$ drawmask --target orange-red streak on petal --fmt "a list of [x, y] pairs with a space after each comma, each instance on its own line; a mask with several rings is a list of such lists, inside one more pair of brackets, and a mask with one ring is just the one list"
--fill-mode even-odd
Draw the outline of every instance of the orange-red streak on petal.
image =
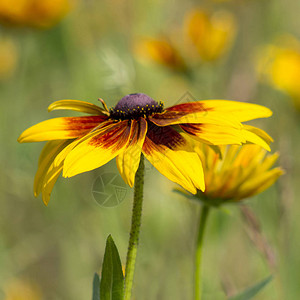
[[149, 127], [142, 150], [145, 156], [156, 169], [170, 180], [179, 184], [191, 193], [196, 193], [196, 188], [203, 190], [205, 189], [202, 164], [199, 158], [195, 154], [192, 145], [187, 142], [187, 140], [176, 131], [169, 126], [163, 127], [156, 126], [149, 122]]
[[70, 133], [70, 137], [77, 137], [81, 135], [84, 131], [88, 131], [98, 126], [107, 119], [107, 116], [89, 116], [87, 117], [65, 117], [64, 120], [66, 127], [66, 131], [67, 129]]
[[119, 154], [120, 152], [125, 150], [133, 135], [133, 129], [128, 120], [119, 122], [111, 121], [105, 121], [106, 125], [103, 125], [85, 136], [71, 152], [67, 156], [64, 164], [63, 175], [65, 177], [71, 177], [81, 173], [95, 169], [105, 164]]
[[145, 152], [145, 154], [151, 155], [151, 152], [152, 148], [150, 145], [150, 141], [154, 143], [157, 146], [164, 146], [170, 149], [174, 149], [179, 146], [185, 144], [185, 140], [184, 139], [180, 134], [170, 127], [169, 126], [163, 127], [156, 126], [149, 122], [149, 126], [145, 142], [143, 148], [143, 152]]
[[134, 185], [135, 175], [139, 165], [140, 161], [141, 152], [145, 139], [147, 131], [148, 126], [147, 122], [143, 117], [138, 120], [132, 120], [131, 125], [133, 134], [131, 139], [125, 151], [120, 153], [117, 158], [117, 166], [122, 177], [127, 184], [131, 187]]
[[113, 147], [113, 151], [116, 151], [123, 147], [126, 142], [128, 141], [128, 137], [130, 129], [130, 123], [126, 120], [121, 122], [117, 123], [112, 127], [108, 126], [108, 128], [103, 128], [104, 131], [95, 136], [89, 141], [88, 145], [89, 145], [96, 147], [109, 148]]
[[178, 120], [183, 117], [194, 113], [201, 113], [201, 112], [205, 113], [209, 111], [213, 111], [215, 109], [211, 108], [206, 108], [205, 105], [199, 102], [192, 102], [190, 103], [186, 103], [180, 104], [167, 108], [161, 113], [154, 114], [154, 115], [149, 118], [149, 120], [159, 126], [165, 126], [170, 125], [175, 122], [174, 121]]
[[93, 129], [98, 127], [102, 125], [109, 118], [106, 116], [90, 116], [86, 117], [63, 117], [50, 119], [39, 123], [30, 127], [23, 132], [17, 140], [22, 143], [29, 142], [35, 142], [51, 140], [56, 140], [71, 139], [79, 137], [86, 134]]
[[172, 111], [179, 112], [192, 113], [208, 111], [212, 111], [214, 109], [210, 108], [207, 108], [203, 103], [199, 102], [191, 102], [187, 103], [184, 103], [169, 107], [170, 108], [166, 108], [166, 111]]
[[187, 124], [180, 124], [180, 126], [183, 130], [189, 134], [194, 135], [196, 135], [202, 132], [201, 126], [202, 126], [204, 125], [200, 123], [198, 124], [189, 124], [185, 123]]

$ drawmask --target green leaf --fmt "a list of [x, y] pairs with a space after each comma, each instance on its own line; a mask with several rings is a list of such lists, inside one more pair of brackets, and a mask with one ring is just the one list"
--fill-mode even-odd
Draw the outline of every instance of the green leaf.
[[252, 299], [273, 279], [273, 276], [270, 276], [265, 279], [261, 281], [253, 286], [247, 289], [241, 293], [235, 296], [229, 298], [228, 300], [248, 300]]
[[96, 273], [94, 274], [93, 285], [93, 293], [92, 300], [100, 300], [100, 279], [98, 274]]
[[106, 244], [105, 252], [103, 261], [101, 278], [100, 287], [100, 300], [123, 300], [123, 291], [124, 279], [123, 275], [121, 262], [118, 251], [110, 234], [107, 239]]

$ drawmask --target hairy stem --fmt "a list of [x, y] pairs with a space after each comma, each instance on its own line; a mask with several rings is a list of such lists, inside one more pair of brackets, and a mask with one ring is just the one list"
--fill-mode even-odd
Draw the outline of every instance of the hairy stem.
[[139, 237], [141, 223], [142, 211], [143, 197], [144, 175], [144, 159], [143, 155], [141, 155], [139, 167], [135, 176], [134, 197], [133, 205], [131, 226], [129, 242], [127, 256], [125, 272], [125, 281], [124, 300], [131, 300], [131, 294], [132, 290], [136, 259]]

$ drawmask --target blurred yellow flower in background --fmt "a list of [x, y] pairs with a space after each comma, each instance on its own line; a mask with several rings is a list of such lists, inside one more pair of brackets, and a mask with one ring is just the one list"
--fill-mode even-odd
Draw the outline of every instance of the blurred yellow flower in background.
[[291, 96], [295, 102], [296, 106], [300, 107], [300, 87], [299, 83], [300, 73], [300, 41], [294, 37], [289, 35], [285, 35], [278, 38], [278, 41], [273, 44], [275, 45], [268, 45], [259, 52], [257, 62], [257, 70], [259, 74], [263, 75], [268, 82], [276, 88], [285, 92]]
[[186, 65], [181, 55], [174, 45], [166, 38], [158, 38], [157, 39], [151, 38], [146, 38], [142, 39], [136, 43], [134, 48], [135, 52], [140, 59], [146, 62], [154, 62], [169, 68], [173, 70], [181, 71], [186, 69]]
[[[204, 192], [198, 191], [197, 196], [208, 204], [217, 206], [227, 202], [236, 202], [262, 192], [268, 188], [285, 172], [279, 167], [271, 169], [278, 158], [279, 154], [267, 154], [266, 150], [257, 145], [252, 144], [248, 144], [241, 146], [233, 145], [219, 147], [222, 153], [222, 157], [210, 147], [205, 144], [198, 144], [196, 150], [203, 164], [205, 183], [206, 188]], [[266, 139], [273, 140], [264, 133]]]
[[12, 76], [16, 68], [18, 59], [18, 52], [17, 48], [15, 44], [12, 39], [6, 38], [0, 38], [0, 80], [3, 80], [8, 78]]
[[185, 25], [185, 30], [187, 35], [203, 61], [215, 61], [224, 55], [229, 49], [232, 46], [236, 32], [236, 24], [234, 16], [230, 12], [224, 11], [217, 11], [210, 13], [200, 9], [194, 9], [186, 14]]
[[[181, 71], [189, 73], [192, 62], [188, 63], [192, 59], [201, 60], [207, 62], [215, 61], [225, 55], [232, 45], [236, 34], [236, 24], [234, 16], [229, 12], [222, 10], [209, 13], [200, 9], [193, 9], [186, 14], [184, 24], [182, 29], [183, 33], [183, 38], [180, 43], [182, 47], [177, 46], [171, 39], [164, 36], [159, 38], [146, 38], [138, 40], [134, 46], [134, 51], [139, 59], [144, 62], [156, 63], [164, 66], [174, 71]], [[171, 31], [173, 36], [177, 39], [178, 33]]]
[[10, 282], [6, 285], [6, 286], [4, 290], [5, 292], [5, 296], [4, 300], [41, 300], [42, 296], [39, 289], [35, 286], [27, 282], [19, 280], [15, 280]]
[[0, 22], [7, 25], [29, 26], [38, 27], [51, 27], [64, 17], [70, 8], [70, 0], [4, 0], [0, 0]]

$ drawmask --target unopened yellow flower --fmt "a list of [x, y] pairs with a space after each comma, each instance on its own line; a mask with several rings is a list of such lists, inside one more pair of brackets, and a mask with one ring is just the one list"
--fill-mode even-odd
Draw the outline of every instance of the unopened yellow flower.
[[185, 26], [187, 34], [197, 51], [203, 61], [212, 61], [216, 60], [225, 54], [226, 52], [231, 46], [235, 36], [236, 30], [236, 25], [234, 17], [232, 14], [226, 11], [218, 11], [210, 13], [200, 9], [195, 9], [188, 13], [186, 16]]
[[202, 164], [198, 156], [193, 149], [193, 141], [197, 140], [214, 145], [225, 144], [240, 144], [248, 142], [258, 144], [270, 150], [261, 131], [254, 127], [245, 127], [240, 123], [257, 118], [268, 117], [273, 113], [268, 109], [259, 105], [222, 100], [209, 100], [179, 104], [165, 109], [162, 102], [158, 103], [145, 94], [131, 94], [122, 98], [115, 107], [108, 110], [102, 99], [104, 109], [90, 103], [76, 100], [61, 100], [50, 105], [49, 111], [57, 109], [67, 109], [91, 114], [91, 116], [54, 118], [35, 125], [24, 131], [18, 139], [20, 143], [27, 142], [48, 141], [41, 154], [37, 173], [35, 178], [34, 191], [35, 196], [42, 192], [44, 204], [48, 203], [51, 191], [59, 175], [63, 171], [63, 177], [69, 177], [98, 168], [116, 157], [118, 168], [125, 182], [132, 187], [134, 183], [135, 175], [139, 165], [141, 153], [145, 156], [156, 169], [172, 181], [177, 183], [190, 192], [195, 194], [197, 190], [205, 190]]
[[[208, 204], [213, 205], [219, 205], [228, 202], [235, 202], [252, 196], [262, 192], [272, 185], [283, 173], [282, 169], [278, 167], [271, 169], [278, 157], [278, 153], [272, 154], [268, 154], [264, 149], [257, 145], [249, 144], [241, 146], [234, 145], [220, 147], [223, 153], [223, 157], [205, 144], [198, 144], [196, 151], [201, 159], [203, 164], [205, 180], [205, 192], [198, 191], [198, 196]], [[271, 141], [270, 137], [265, 136], [265, 139]]]
[[273, 45], [269, 45], [262, 49], [258, 55], [258, 63], [257, 68], [259, 73], [264, 75], [271, 84], [278, 89], [282, 90], [288, 94], [297, 102], [300, 108], [300, 87], [299, 83], [300, 73], [300, 41], [293, 37], [288, 35], [279, 37], [277, 42]]
[[70, 7], [70, 0], [0, 0], [0, 22], [10, 25], [28, 26], [39, 27], [49, 27], [55, 24], [69, 11]]
[[17, 48], [15, 44], [11, 39], [5, 38], [0, 38], [0, 80], [9, 78], [14, 72], [16, 68], [18, 59], [18, 53]]
[[184, 61], [178, 50], [176, 48], [168, 39], [164, 38], [157, 39], [151, 38], [146, 38], [148, 39], [143, 39], [137, 42], [135, 46], [135, 51], [138, 57], [142, 60], [149, 62], [154, 62], [161, 65], [165, 66], [173, 70], [179, 70], [177, 71], [185, 70], [186, 66]]
[[35, 286], [27, 282], [19, 280], [15, 280], [10, 282], [4, 287], [5, 296], [4, 300], [41, 300], [42, 296], [39, 289]]

